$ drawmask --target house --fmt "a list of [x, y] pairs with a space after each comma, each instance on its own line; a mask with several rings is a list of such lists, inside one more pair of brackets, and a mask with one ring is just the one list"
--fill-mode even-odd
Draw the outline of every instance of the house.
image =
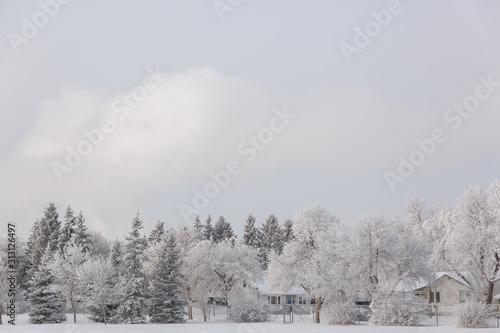
[[258, 292], [259, 298], [268, 304], [269, 313], [277, 314], [287, 310], [298, 314], [309, 314], [313, 312], [316, 303], [314, 299], [308, 296], [305, 290], [301, 287], [294, 287], [287, 291], [272, 290], [266, 282], [256, 284], [256, 288]]
[[[470, 285], [462, 278], [458, 274], [447, 272], [439, 272], [433, 274], [428, 282], [424, 279], [414, 280], [407, 280], [400, 282], [396, 288], [396, 291], [408, 292], [412, 292], [416, 295], [424, 299], [433, 306], [437, 306], [438, 313], [444, 315], [453, 315], [455, 305], [466, 302], [471, 297], [472, 289]], [[432, 311], [436, 311], [434, 307]]]

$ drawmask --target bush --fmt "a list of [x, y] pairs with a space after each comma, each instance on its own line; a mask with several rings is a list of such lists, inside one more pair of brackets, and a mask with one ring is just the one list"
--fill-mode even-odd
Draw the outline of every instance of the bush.
[[329, 325], [344, 325], [355, 324], [358, 315], [358, 311], [353, 305], [345, 303], [334, 303], [336, 304], [331, 304], [321, 310], [321, 315], [327, 320]]
[[239, 298], [233, 302], [228, 310], [229, 318], [230, 320], [241, 323], [262, 322], [268, 321], [268, 310], [266, 304], [256, 299], [250, 298]]
[[490, 326], [490, 320], [494, 317], [497, 310], [495, 306], [489, 305], [483, 302], [467, 302], [456, 306], [455, 311], [455, 315], [457, 319], [457, 327], [466, 328], [485, 328]]
[[385, 326], [419, 326], [429, 313], [429, 304], [419, 297], [409, 293], [395, 293], [386, 297], [379, 297], [371, 303], [372, 315], [370, 319], [370, 324]]

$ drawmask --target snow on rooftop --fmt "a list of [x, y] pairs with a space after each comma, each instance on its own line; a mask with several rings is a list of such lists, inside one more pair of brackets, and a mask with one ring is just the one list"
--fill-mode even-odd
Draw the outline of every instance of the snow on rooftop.
[[433, 284], [440, 279], [446, 276], [466, 286], [470, 287], [469, 283], [468, 283], [462, 278], [458, 274], [449, 272], [438, 272], [433, 274], [434, 278], [432, 282], [427, 281], [423, 278], [417, 279], [406, 279], [398, 283], [396, 287], [396, 291], [403, 292], [407, 292], [412, 291], [426, 287]]

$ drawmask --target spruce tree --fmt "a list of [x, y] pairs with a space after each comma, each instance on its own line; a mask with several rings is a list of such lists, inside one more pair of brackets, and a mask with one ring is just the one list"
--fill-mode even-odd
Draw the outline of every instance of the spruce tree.
[[261, 229], [261, 252], [260, 256], [262, 260], [263, 267], [266, 269], [269, 262], [269, 252], [273, 251], [281, 255], [283, 248], [283, 231], [276, 216], [270, 215], [266, 220]]
[[203, 224], [202, 224], [200, 219], [199, 216], [196, 216], [194, 224], [194, 227], [197, 241], [200, 241], [204, 239], [203, 232]]
[[294, 240], [295, 239], [295, 235], [293, 229], [293, 221], [289, 219], [286, 219], [283, 226], [283, 244]]
[[260, 245], [260, 232], [259, 228], [254, 225], [256, 221], [252, 214], [250, 214], [247, 219], [244, 228], [243, 243], [253, 248], [258, 248]]
[[28, 299], [31, 304], [31, 307], [29, 313], [30, 319], [33, 324], [58, 323], [62, 322], [66, 320], [66, 316], [64, 313], [64, 304], [61, 300], [61, 294], [54, 289], [55, 278], [50, 269], [48, 269], [47, 264], [49, 260], [49, 255], [45, 254], [42, 258], [38, 270], [34, 272], [33, 277], [29, 284], [30, 288]]
[[74, 211], [72, 210], [71, 206], [68, 206], [65, 213], [64, 218], [64, 223], [60, 231], [59, 237], [58, 239], [59, 245], [59, 249], [62, 253], [63, 252], [65, 247], [66, 247], [70, 240], [72, 235], [76, 232], [76, 219], [74, 215]]
[[215, 243], [219, 243], [226, 240], [230, 240], [234, 235], [231, 225], [229, 222], [227, 222], [223, 216], [220, 216], [218, 220], [215, 225], [213, 235], [213, 240]]
[[213, 238], [214, 234], [214, 229], [211, 222], [211, 217], [209, 214], [208, 217], [204, 226], [203, 227], [203, 233], [204, 239], [209, 240], [210, 240]]
[[88, 229], [85, 223], [85, 218], [82, 212], [81, 210], [76, 218], [76, 228], [75, 232], [76, 236], [76, 243], [80, 246], [81, 246], [84, 252], [90, 252], [92, 248], [92, 236], [88, 231]]
[[149, 243], [152, 244], [157, 243], [155, 244], [160, 243], [160, 242], [164, 236], [165, 233], [164, 222], [158, 221], [157, 222], [150, 235], [148, 239]]
[[28, 252], [29, 268], [27, 276], [31, 280], [40, 266], [42, 257], [46, 254], [51, 255], [59, 249], [58, 242], [61, 225], [60, 221], [58, 219], [57, 209], [53, 203], [49, 203], [49, 206], [44, 211], [44, 216], [35, 222], [31, 230], [28, 242]]
[[154, 269], [153, 278], [151, 282], [152, 291], [150, 293], [150, 311], [152, 323], [181, 323], [185, 322], [187, 300], [181, 296], [181, 291], [184, 285], [183, 284], [184, 277], [181, 272], [182, 266], [181, 256], [179, 250], [177, 249], [175, 236], [172, 232], [162, 243], [159, 250], [159, 255], [154, 263]]
[[123, 283], [122, 287], [123, 293], [115, 316], [111, 319], [115, 322], [129, 324], [141, 324], [146, 323], [146, 319], [143, 313], [145, 307], [147, 294], [146, 285], [146, 275], [143, 268], [143, 263], [146, 259], [145, 253], [146, 245], [146, 240], [145, 236], [141, 236], [140, 231], [143, 227], [143, 223], [138, 212], [136, 216], [132, 221], [132, 230], [129, 237], [126, 237], [127, 242], [125, 246], [125, 251], [123, 265], [122, 279]]

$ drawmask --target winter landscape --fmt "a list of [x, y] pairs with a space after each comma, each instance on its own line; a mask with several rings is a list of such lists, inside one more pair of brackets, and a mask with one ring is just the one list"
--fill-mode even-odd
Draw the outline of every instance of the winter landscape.
[[320, 0], [176, 0], [162, 1], [124, 0], [0, 0], [0, 100], [2, 107], [0, 161], [0, 332], [174, 332], [184, 333], [332, 332], [391, 333], [500, 332], [500, 85], [499, 2], [476, 0], [413, 1], [409, 0], [338, 1]]

